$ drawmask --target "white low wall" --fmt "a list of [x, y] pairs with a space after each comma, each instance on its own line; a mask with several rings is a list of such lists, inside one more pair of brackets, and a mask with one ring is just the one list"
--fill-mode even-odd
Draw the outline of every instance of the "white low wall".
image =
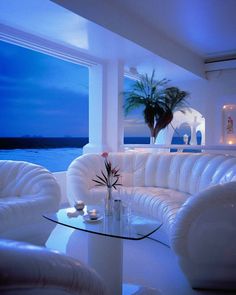
[[226, 154], [236, 156], [236, 145], [172, 145], [163, 145], [155, 144], [151, 145], [147, 144], [127, 144], [122, 147], [122, 150], [126, 151], [130, 151], [149, 152], [161, 152], [165, 151], [167, 152], [171, 150], [169, 149], [177, 149], [178, 152], [182, 152], [183, 150], [187, 151], [188, 150], [199, 150], [202, 152], [212, 153], [217, 154]]

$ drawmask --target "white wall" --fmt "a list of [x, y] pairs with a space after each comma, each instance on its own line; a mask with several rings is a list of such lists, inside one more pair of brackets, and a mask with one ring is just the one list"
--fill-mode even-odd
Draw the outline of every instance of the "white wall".
[[192, 81], [180, 81], [176, 83], [178, 87], [191, 93], [191, 97], [189, 100], [190, 106], [199, 111], [205, 117], [206, 121], [206, 144], [209, 145], [220, 144], [222, 135], [222, 111], [223, 105], [228, 104], [236, 104], [236, 69], [234, 70], [225, 70], [210, 72], [207, 73], [208, 80], [199, 79]]

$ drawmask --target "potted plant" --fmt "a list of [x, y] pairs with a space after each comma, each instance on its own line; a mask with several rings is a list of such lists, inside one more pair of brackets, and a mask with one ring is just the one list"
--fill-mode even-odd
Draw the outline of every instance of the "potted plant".
[[151, 139], [150, 143], [155, 143], [159, 132], [170, 124], [173, 118], [173, 112], [178, 110], [184, 113], [183, 107], [186, 106], [186, 98], [188, 97], [188, 93], [185, 91], [183, 91], [176, 87], [168, 87], [169, 80], [165, 79], [158, 80], [154, 79], [155, 73], [154, 69], [150, 78], [147, 74], [140, 76], [140, 79], [135, 82], [131, 90], [124, 92], [125, 98], [126, 98], [124, 107], [126, 116], [130, 111], [136, 108], [143, 107], [143, 112], [145, 123], [149, 126]]

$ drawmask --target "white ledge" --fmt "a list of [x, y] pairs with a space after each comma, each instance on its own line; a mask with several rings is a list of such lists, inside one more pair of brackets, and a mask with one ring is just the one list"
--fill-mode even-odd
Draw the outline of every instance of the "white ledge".
[[227, 151], [236, 151], [236, 145], [229, 145], [225, 144], [217, 145], [181, 145], [173, 144], [169, 145], [151, 144], [124, 144], [122, 147], [122, 149], [134, 149], [138, 148], [157, 149], [167, 149], [188, 150], [186, 149], [192, 150], [196, 149], [197, 150], [202, 150]]

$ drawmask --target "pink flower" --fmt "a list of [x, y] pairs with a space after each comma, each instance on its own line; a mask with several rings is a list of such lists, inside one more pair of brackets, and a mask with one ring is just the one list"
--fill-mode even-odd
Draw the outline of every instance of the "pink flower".
[[106, 159], [108, 156], [108, 152], [103, 152], [101, 155], [102, 157]]

